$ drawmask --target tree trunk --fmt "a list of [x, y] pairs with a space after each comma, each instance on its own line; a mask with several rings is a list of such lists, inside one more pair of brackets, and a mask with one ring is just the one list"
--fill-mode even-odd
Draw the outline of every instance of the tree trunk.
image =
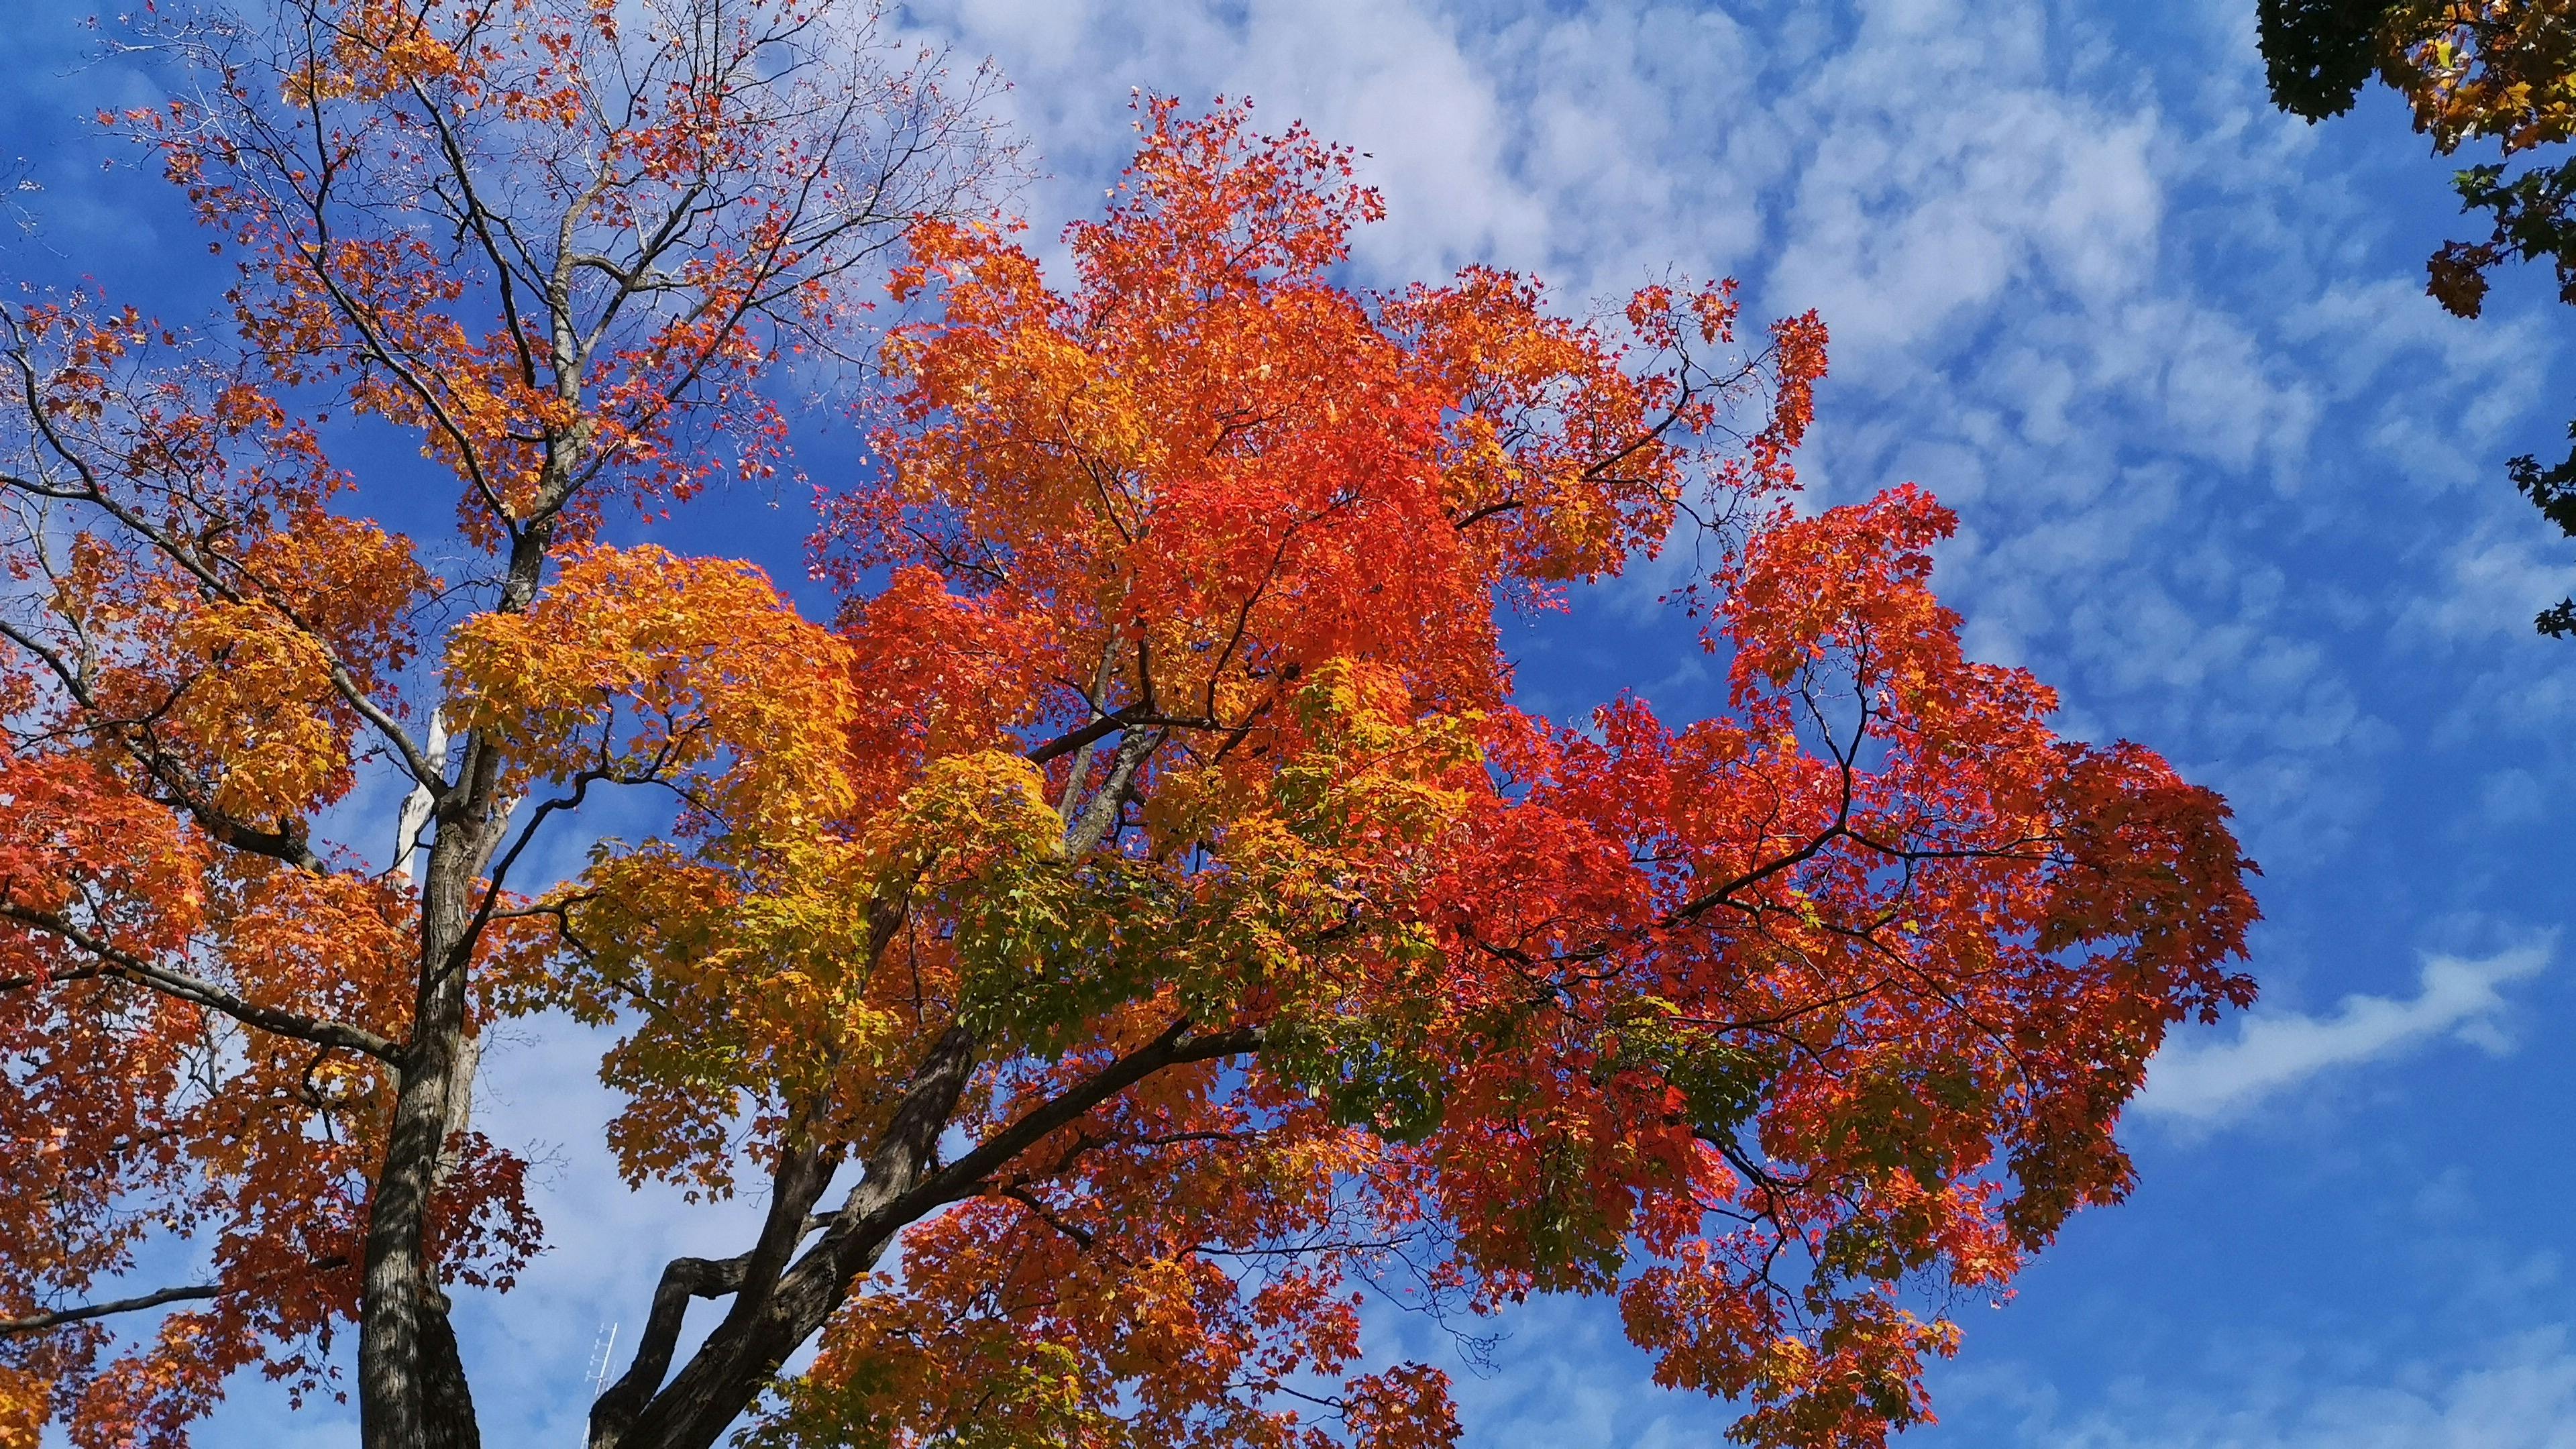
[[416, 1325], [421, 1351], [424, 1397], [425, 1443], [432, 1449], [480, 1449], [479, 1425], [444, 1293], [431, 1284]]
[[[507, 811], [499, 807], [499, 757], [480, 735], [469, 733], [455, 743], [461, 763], [440, 804], [421, 887], [421, 975], [410, 1040], [404, 1050], [387, 1152], [375, 1185], [366, 1240], [360, 1309], [359, 1394], [362, 1449], [472, 1449], [480, 1443], [469, 1389], [442, 1293], [434, 1281], [426, 1252], [427, 1213], [448, 1138], [468, 1120], [475, 1057], [467, 1033], [467, 982], [477, 934], [481, 879], [505, 831]], [[549, 513], [519, 529], [496, 611], [521, 613], [534, 601], [555, 523]]]
[[444, 1300], [433, 1279], [425, 1250], [427, 1212], [447, 1140], [470, 1089], [466, 1048], [465, 971], [473, 889], [492, 833], [487, 823], [456, 830], [443, 820], [429, 863], [422, 904], [422, 982], [411, 1039], [405, 1051], [386, 1156], [375, 1186], [365, 1248], [359, 1363], [361, 1442], [365, 1449], [418, 1449], [476, 1444], [470, 1399]]

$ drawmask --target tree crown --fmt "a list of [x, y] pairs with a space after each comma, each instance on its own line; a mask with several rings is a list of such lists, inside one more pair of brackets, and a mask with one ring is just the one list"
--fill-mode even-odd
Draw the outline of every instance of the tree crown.
[[[1382, 1294], [1456, 1326], [1537, 1291], [1615, 1295], [1663, 1381], [1745, 1399], [1748, 1442], [1865, 1445], [1928, 1415], [1921, 1364], [1956, 1345], [1949, 1301], [1996, 1295], [2071, 1212], [2127, 1190], [2114, 1124], [2166, 1028], [2251, 996], [2233, 965], [2254, 912], [2223, 804], [2140, 747], [2061, 740], [2035, 678], [1968, 659], [1928, 579], [1951, 516], [1917, 489], [1806, 513], [1792, 467], [1826, 358], [1812, 314], [1740, 342], [1732, 287], [1661, 284], [1586, 322], [1506, 271], [1365, 293], [1334, 270], [1379, 205], [1341, 147], [1147, 102], [1136, 161], [1100, 218], [1071, 227], [1065, 288], [944, 170], [973, 131], [924, 84], [830, 71], [802, 7], [310, 4], [314, 28], [234, 38], [212, 100], [133, 118], [243, 260], [235, 344], [185, 354], [136, 315], [78, 304], [20, 309], [0, 785], [0, 1130], [43, 1146], [0, 1190], [0, 1416], [67, 1422], [79, 1442], [175, 1441], [236, 1366], [330, 1384], [333, 1333], [354, 1320], [369, 1442], [472, 1434], [446, 1293], [504, 1286], [541, 1240], [517, 1156], [467, 1117], [475, 1044], [503, 1018], [604, 1026], [612, 1153], [628, 1180], [767, 1197], [763, 1229], [740, 1257], [668, 1264], [631, 1364], [592, 1409], [593, 1445], [710, 1444], [748, 1411], [776, 1443], [1433, 1444], [1458, 1432], [1440, 1370], [1363, 1355], [1360, 1305]], [[844, 347], [847, 293], [903, 217], [871, 467], [826, 486], [814, 555], [842, 608], [813, 622], [749, 564], [607, 541], [612, 499], [651, 511], [785, 457], [771, 371], [798, 346]], [[1679, 542], [1701, 560], [1677, 594], [1730, 683], [1724, 714], [1672, 724], [1632, 694], [1568, 722], [1526, 708], [1496, 624]], [[411, 435], [457, 479], [467, 565], [445, 572], [363, 512], [370, 492], [301, 412], [317, 389]], [[604, 788], [663, 789], [674, 820], [553, 885], [516, 878], [529, 843]], [[209, 1260], [154, 1340], [119, 1341], [90, 1295], [170, 1236]], [[372, 864], [358, 781], [398, 771], [408, 870]], [[703, 1344], [677, 1354], [692, 1298], [729, 1304]]]

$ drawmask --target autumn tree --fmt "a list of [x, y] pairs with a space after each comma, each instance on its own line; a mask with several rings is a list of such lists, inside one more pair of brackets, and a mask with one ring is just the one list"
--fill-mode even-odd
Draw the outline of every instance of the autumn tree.
[[[2168, 1027], [2249, 998], [2234, 962], [2254, 912], [2223, 804], [2140, 747], [2059, 739], [2038, 680], [1967, 659], [1928, 574], [1951, 517], [1918, 490], [1802, 513], [1792, 468], [1826, 343], [1812, 315], [1739, 338], [1732, 288], [1658, 285], [1587, 321], [1509, 272], [1362, 293], [1335, 272], [1378, 204], [1340, 148], [1150, 103], [1135, 163], [1099, 218], [1069, 228], [1060, 278], [970, 202], [1000, 158], [969, 105], [793, 1], [293, 0], [254, 28], [195, 37], [219, 85], [129, 119], [240, 265], [229, 317], [191, 337], [92, 296], [15, 307], [0, 837], [0, 1433], [175, 1444], [239, 1369], [358, 1399], [368, 1449], [478, 1442], [453, 1294], [500, 1292], [542, 1240], [518, 1155], [470, 1115], [478, 1043], [503, 1020], [606, 1028], [607, 1143], [625, 1179], [759, 1202], [761, 1226], [733, 1257], [677, 1259], [631, 1290], [644, 1327], [588, 1418], [594, 1449], [710, 1445], [745, 1422], [758, 1444], [1442, 1445], [1458, 1433], [1441, 1370], [1363, 1353], [1363, 1307], [1391, 1301], [1458, 1329], [1536, 1292], [1612, 1296], [1664, 1382], [1739, 1400], [1748, 1443], [1864, 1446], [1929, 1415], [1920, 1373], [2073, 1212], [2130, 1186], [2114, 1125]], [[850, 346], [868, 286], [892, 280], [867, 468], [826, 482], [813, 554], [841, 609], [815, 622], [747, 563], [611, 542], [619, 522], [791, 464], [781, 369]], [[1723, 714], [1669, 722], [1632, 694], [1565, 722], [1518, 705], [1499, 622], [1671, 551], [1672, 595], [1730, 681]], [[381, 486], [334, 449], [360, 427], [411, 439], [454, 488], [457, 530], [431, 547], [369, 518]], [[668, 799], [669, 826], [636, 842], [584, 830], [583, 803], [613, 789]], [[530, 849], [564, 832], [590, 856], [570, 880], [534, 877]]]
[[[615, 510], [663, 510], [723, 477], [765, 477], [781, 458], [783, 418], [761, 385], [791, 351], [834, 348], [862, 278], [913, 218], [970, 210], [1004, 156], [978, 116], [982, 77], [953, 94], [857, 7], [820, 0], [278, 0], [245, 16], [207, 11], [140, 37], [187, 81], [166, 107], [121, 116], [239, 267], [227, 314], [191, 335], [93, 295], [11, 306], [4, 315], [10, 420], [0, 682], [0, 1040], [8, 1056], [0, 1181], [0, 1418], [16, 1441], [54, 1417], [81, 1443], [169, 1442], [246, 1365], [311, 1390], [352, 1322], [367, 1444], [471, 1443], [474, 1421], [445, 1306], [454, 1286], [500, 1286], [537, 1243], [517, 1157], [472, 1133], [468, 1107], [481, 1024], [503, 1007], [512, 932], [529, 930], [510, 868], [571, 800], [527, 796], [540, 769], [476, 712], [484, 698], [450, 661], [533, 608], [574, 608], [557, 575]], [[367, 516], [371, 490], [335, 457], [323, 416], [402, 435], [456, 483], [457, 536], [439, 563]], [[99, 1331], [108, 1303], [53, 1306], [124, 1270], [165, 1236], [190, 1244], [208, 1276], [143, 1299], [194, 1304], [122, 1354]], [[723, 778], [704, 724], [676, 718], [656, 751], [583, 761], [568, 788]], [[641, 678], [620, 685], [599, 655], [587, 690], [628, 712], [678, 704]], [[354, 819], [352, 790], [389, 772], [413, 791], [399, 819]], [[707, 628], [702, 589], [674, 622]]]
[[[2576, 158], [2563, 149], [2576, 134], [2576, 2], [2552, 0], [2259, 0], [2260, 36], [2272, 97], [2279, 108], [2313, 122], [2345, 112], [2374, 76], [2404, 98], [2437, 155], [2450, 156], [2464, 145], [2492, 143], [2506, 160], [2469, 165], [2453, 178], [2464, 208], [2491, 228], [2483, 240], [2447, 242], [2430, 257], [2428, 293], [2462, 319], [2480, 315], [2494, 269], [2508, 261], [2547, 261], [2554, 268], [2561, 301], [2576, 306]], [[2506, 471], [2518, 490], [2567, 536], [2576, 539], [2576, 450], [2564, 461], [2545, 467], [2531, 454], [2510, 459]], [[2545, 609], [2535, 620], [2541, 633], [2576, 637], [2576, 598]], [[2557, 157], [2553, 164], [2514, 164], [2533, 151]]]

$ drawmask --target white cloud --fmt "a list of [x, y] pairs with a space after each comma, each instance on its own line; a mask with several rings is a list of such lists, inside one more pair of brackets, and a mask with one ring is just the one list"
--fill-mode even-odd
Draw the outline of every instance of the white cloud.
[[[2168, 1385], [2062, 1423], [2056, 1420], [2043, 1391], [2011, 1443], [2055, 1449], [2576, 1449], [2576, 1353], [2563, 1326], [2536, 1330], [2489, 1345], [2468, 1364], [2401, 1363], [2374, 1379], [2308, 1384], [2256, 1381], [2237, 1385], [2230, 1396]], [[2318, 1366], [2297, 1355], [2293, 1372]]]
[[2410, 602], [2398, 621], [2399, 634], [2438, 647], [2476, 638], [2499, 638], [2509, 646], [2533, 644], [2533, 616], [2576, 589], [2576, 566], [2570, 566], [2568, 543], [2527, 507], [2445, 542], [2438, 562], [2448, 587]]
[[2538, 974], [2548, 963], [2551, 945], [2543, 941], [2476, 959], [2427, 953], [2417, 996], [2406, 1000], [2364, 995], [2348, 996], [2330, 1016], [2257, 1011], [2240, 1022], [2232, 1039], [2211, 1043], [2194, 1034], [2175, 1038], [2158, 1054], [2136, 1106], [2145, 1115], [2211, 1123], [2236, 1115], [2264, 1099], [2321, 1073], [2395, 1055], [2446, 1034], [2501, 1052], [2510, 1044], [2497, 1020], [2509, 1003], [2498, 987]]
[[1420, 1316], [1384, 1314], [1371, 1326], [1366, 1342], [1369, 1352], [1387, 1359], [1407, 1358], [1440, 1366], [1452, 1375], [1451, 1388], [1470, 1449], [1555, 1449], [1559, 1446], [1625, 1445], [1640, 1449], [1722, 1449], [1738, 1408], [1694, 1390], [1664, 1388], [1651, 1382], [1649, 1356], [1626, 1340], [1616, 1314], [1599, 1300], [1540, 1294], [1498, 1320], [1478, 1320], [1460, 1326], [1470, 1331], [1499, 1332], [1487, 1367], [1465, 1363], [1445, 1333]]
[[1507, 126], [1491, 75], [1463, 53], [1450, 20], [1421, 6], [1354, 0], [1255, 0], [1239, 6], [1190, 5], [1123, 6], [1088, 0], [934, 0], [911, 8], [923, 26], [968, 54], [991, 50], [1015, 85], [1009, 102], [1056, 177], [1032, 198], [1042, 243], [1058, 222], [1095, 210], [1102, 181], [1123, 160], [1132, 140], [1126, 108], [1133, 89], [1172, 94], [1197, 107], [1219, 93], [1253, 98], [1265, 130], [1303, 118], [1323, 136], [1372, 153], [1368, 179], [1403, 201], [1401, 223], [1362, 236], [1363, 260], [1392, 274], [1438, 273], [1471, 256], [1529, 256], [1548, 221], [1525, 188], [1501, 182]]

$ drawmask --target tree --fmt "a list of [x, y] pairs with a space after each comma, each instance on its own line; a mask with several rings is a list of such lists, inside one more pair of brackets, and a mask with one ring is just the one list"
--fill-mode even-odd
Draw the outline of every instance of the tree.
[[[500, 1290], [541, 1241], [516, 1155], [471, 1127], [471, 1062], [500, 1020], [607, 1027], [608, 1141], [627, 1180], [764, 1199], [762, 1227], [737, 1256], [666, 1264], [630, 1362], [590, 1409], [597, 1449], [710, 1445], [748, 1415], [758, 1443], [1443, 1444], [1457, 1433], [1442, 1372], [1362, 1354], [1361, 1305], [1391, 1299], [1456, 1330], [1530, 1293], [1613, 1294], [1663, 1380], [1745, 1400], [1749, 1443], [1865, 1445], [1927, 1415], [1920, 1367], [1958, 1342], [1948, 1303], [1994, 1297], [2069, 1215], [2130, 1185], [2113, 1127], [2168, 1026], [2251, 998], [2235, 961], [2254, 912], [2223, 804], [2138, 747], [2062, 741], [2029, 674], [1968, 661], [1928, 574], [1951, 517], [1915, 489], [1801, 515], [1792, 465], [1825, 355], [1812, 315], [1738, 348], [1732, 288], [1659, 285], [1587, 323], [1508, 272], [1362, 294], [1334, 280], [1352, 229], [1380, 214], [1341, 148], [1149, 102], [1137, 160], [1100, 219], [1070, 228], [1067, 289], [967, 200], [993, 155], [965, 111], [817, 42], [805, 7], [709, 1], [666, 12], [301, 0], [209, 97], [133, 120], [243, 262], [232, 335], [189, 351], [136, 315], [90, 300], [14, 311], [20, 414], [0, 837], [0, 1125], [17, 1147], [0, 1220], [0, 1421], [93, 1443], [176, 1442], [240, 1366], [324, 1390], [349, 1323], [369, 1449], [477, 1442], [449, 1293]], [[827, 489], [814, 558], [844, 606], [818, 625], [747, 564], [604, 541], [608, 522], [786, 462], [788, 424], [764, 385], [794, 348], [843, 345], [857, 274], [905, 216], [870, 468]], [[1496, 610], [1542, 609], [1679, 541], [1702, 560], [1675, 595], [1732, 681], [1728, 713], [1675, 727], [1629, 695], [1570, 725], [1518, 707]], [[433, 574], [301, 410], [322, 397], [411, 438], [456, 481], [459, 556]], [[666, 794], [671, 824], [643, 842], [599, 839], [572, 880], [525, 880], [528, 846], [610, 786]], [[412, 788], [393, 868], [371, 865], [360, 780]], [[206, 1263], [202, 1281], [129, 1293], [145, 1248]], [[177, 1304], [148, 1340], [112, 1336], [117, 1314]], [[700, 1298], [722, 1310], [685, 1357], [683, 1319]]]
[[[2493, 269], [2507, 261], [2548, 261], [2555, 267], [2561, 301], [2576, 305], [2576, 157], [2508, 174], [2512, 157], [2568, 142], [2576, 133], [2576, 4], [2555, 0], [2258, 0], [2261, 46], [2273, 99], [2281, 109], [2314, 122], [2346, 111], [2373, 75], [2408, 100], [2418, 132], [2430, 135], [2435, 154], [2449, 156], [2464, 144], [2494, 141], [2508, 161], [2472, 165], [2454, 174], [2464, 211], [2490, 218], [2486, 240], [2446, 242], [2428, 261], [2428, 293], [2462, 319], [2480, 315]], [[2576, 450], [2565, 461], [2543, 468], [2532, 454], [2510, 459], [2506, 470], [2517, 489], [2566, 535], [2576, 539]], [[2536, 620], [2540, 632], [2560, 637], [2576, 636], [2576, 598], [2545, 609]]]

